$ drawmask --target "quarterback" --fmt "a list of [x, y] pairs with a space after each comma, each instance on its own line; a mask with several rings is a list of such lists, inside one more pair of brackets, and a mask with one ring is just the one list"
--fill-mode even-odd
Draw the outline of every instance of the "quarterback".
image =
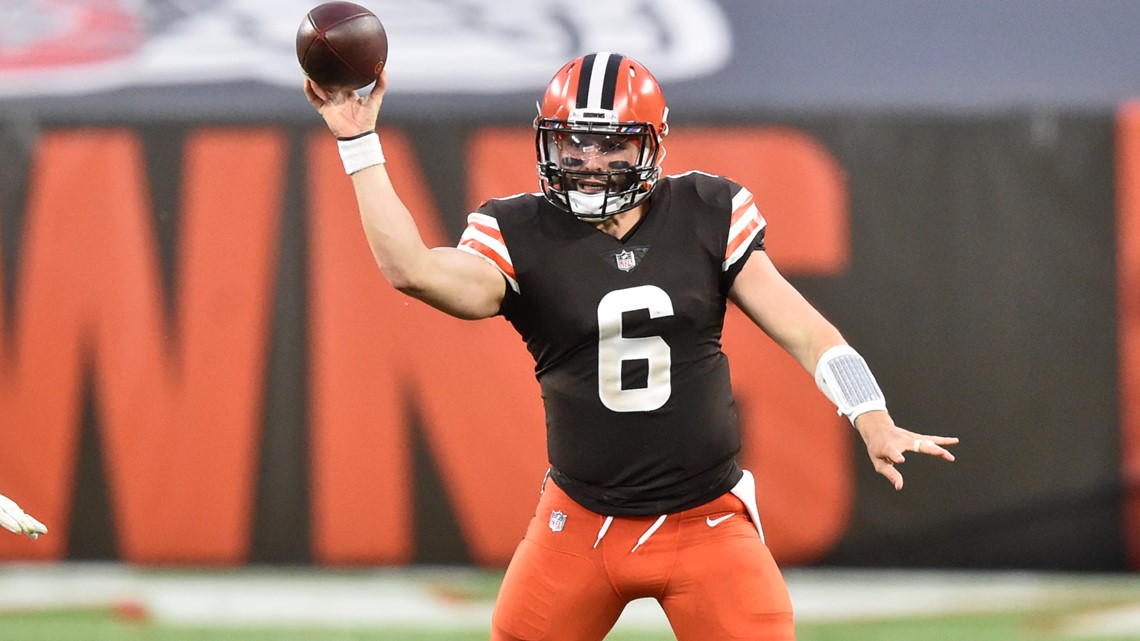
[[428, 249], [389, 179], [375, 127], [388, 79], [383, 74], [368, 95], [328, 91], [305, 79], [305, 92], [335, 136], [356, 194], [364, 232], [380, 269], [393, 287], [458, 318], [480, 319], [501, 315], [517, 330], [533, 357], [545, 407], [549, 469], [534, 516], [507, 569], [492, 618], [491, 640], [602, 640], [629, 601], [650, 596], [661, 604], [678, 639], [794, 640], [793, 610], [785, 583], [764, 541], [752, 475], [736, 462], [741, 443], [727, 361], [719, 343], [729, 300], [814, 376], [819, 387], [861, 434], [873, 466], [898, 490], [904, 483], [897, 466], [912, 452], [954, 460], [947, 448], [958, 439], [916, 433], [894, 425], [881, 390], [863, 358], [779, 273], [764, 250], [766, 223], [751, 192], [742, 184], [697, 171], [662, 177], [669, 113], [659, 84], [644, 66], [627, 56], [601, 51], [570, 60], [554, 75], [540, 102], [534, 125], [540, 192], [489, 200], [471, 214], [457, 247]]

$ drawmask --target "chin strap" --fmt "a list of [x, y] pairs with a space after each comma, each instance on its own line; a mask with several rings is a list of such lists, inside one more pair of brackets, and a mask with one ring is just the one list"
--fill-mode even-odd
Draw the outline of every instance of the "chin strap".
[[616, 197], [611, 197], [605, 192], [589, 194], [578, 191], [567, 191], [567, 202], [571, 212], [576, 216], [584, 220], [593, 221], [604, 220], [630, 209], [636, 204], [633, 193], [626, 193]]

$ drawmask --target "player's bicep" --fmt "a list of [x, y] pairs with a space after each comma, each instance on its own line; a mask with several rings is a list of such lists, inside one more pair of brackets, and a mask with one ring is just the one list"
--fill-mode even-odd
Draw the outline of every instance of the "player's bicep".
[[432, 273], [423, 289], [409, 293], [438, 309], [454, 316], [465, 319], [487, 318], [498, 314], [504, 297], [507, 284], [501, 272], [493, 265], [479, 256], [451, 247], [439, 247], [432, 250]]

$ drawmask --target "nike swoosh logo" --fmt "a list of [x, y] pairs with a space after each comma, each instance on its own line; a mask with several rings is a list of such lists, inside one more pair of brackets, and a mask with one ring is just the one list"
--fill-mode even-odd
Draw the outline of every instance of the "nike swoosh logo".
[[715, 527], [734, 516], [735, 515], [732, 513], [714, 519], [710, 517], [706, 517], [706, 523], [710, 528]]

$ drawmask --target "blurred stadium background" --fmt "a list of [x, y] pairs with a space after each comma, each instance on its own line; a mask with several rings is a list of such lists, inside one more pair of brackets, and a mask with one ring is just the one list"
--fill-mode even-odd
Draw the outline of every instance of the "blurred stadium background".
[[[744, 463], [757, 472], [769, 544], [788, 573], [804, 639], [1140, 639], [1140, 235], [1139, 3], [1107, 0], [817, 1], [362, 0], [388, 27], [390, 84], [381, 126], [391, 173], [431, 243], [454, 244], [467, 211], [485, 197], [535, 190], [531, 121], [536, 97], [559, 64], [587, 50], [616, 50], [640, 59], [661, 79], [671, 106], [668, 171], [699, 167], [748, 184], [763, 206], [772, 258], [870, 360], [899, 422], [920, 432], [961, 436], [957, 463], [908, 462], [906, 490], [897, 494], [866, 464], [862, 448], [804, 374], [733, 315], [726, 332], [745, 436]], [[0, 6], [0, 488], [52, 529], [41, 540], [0, 539], [0, 639], [481, 638], [501, 571], [531, 514], [543, 469], [542, 414], [526, 351], [502, 321], [454, 322], [386, 289], [370, 260], [331, 138], [302, 96], [292, 36], [312, 2], [243, 0], [5, 0]], [[620, 623], [614, 639], [670, 639], [656, 606], [638, 602]]]

